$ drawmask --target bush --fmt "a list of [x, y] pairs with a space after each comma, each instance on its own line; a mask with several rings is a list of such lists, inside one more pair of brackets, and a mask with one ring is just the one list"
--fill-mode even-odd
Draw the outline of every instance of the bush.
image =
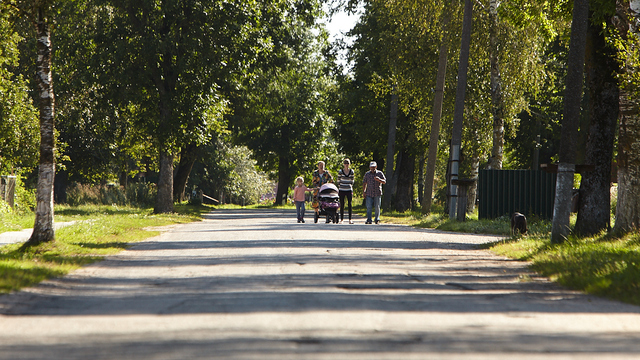
[[157, 194], [157, 186], [153, 183], [135, 183], [133, 184], [129, 184], [126, 189], [126, 198], [129, 205], [140, 207], [149, 207], [154, 205]]
[[118, 186], [95, 186], [79, 184], [74, 184], [67, 189], [67, 205], [75, 206], [91, 204], [98, 205], [114, 205], [144, 207], [153, 206], [157, 192], [155, 184], [149, 183], [135, 183], [129, 184], [126, 188]]
[[15, 193], [14, 204], [13, 212], [20, 214], [24, 214], [33, 212], [36, 207], [36, 189], [27, 189], [22, 179], [21, 173], [16, 173]]
[[8, 203], [2, 200], [0, 200], [0, 214], [7, 214], [12, 212], [12, 210]]

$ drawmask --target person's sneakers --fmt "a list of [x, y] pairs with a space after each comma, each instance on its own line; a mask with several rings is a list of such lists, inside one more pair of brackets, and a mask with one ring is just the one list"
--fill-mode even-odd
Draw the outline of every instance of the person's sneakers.
[[349, 224], [353, 224], [355, 223], [351, 220], [349, 220]]
[[301, 223], [301, 220], [299, 219], [298, 218], [297, 223]]
[[375, 220], [375, 224], [378, 224], [379, 222], [379, 220]]
[[305, 220], [303, 219], [299, 220], [303, 223], [305, 223]]
[[371, 224], [373, 223], [369, 220], [368, 220], [364, 223], [367, 224]]

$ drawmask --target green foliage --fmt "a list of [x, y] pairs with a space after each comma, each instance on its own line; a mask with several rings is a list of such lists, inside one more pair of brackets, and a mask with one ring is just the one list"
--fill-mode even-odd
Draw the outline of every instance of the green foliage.
[[18, 44], [22, 38], [13, 30], [7, 12], [0, 10], [0, 173], [6, 174], [16, 168], [33, 168], [37, 163], [37, 154], [39, 142], [38, 119], [36, 110], [32, 104], [26, 82], [20, 74], [14, 73], [19, 59]]
[[238, 204], [250, 205], [259, 202], [262, 195], [269, 193], [273, 190], [273, 184], [265, 173], [259, 170], [256, 162], [252, 157], [252, 152], [245, 146], [233, 146], [220, 139], [201, 148], [201, 160], [195, 164], [190, 177], [188, 186], [202, 191], [206, 194], [215, 198], [222, 192], [227, 196], [226, 200]]
[[559, 147], [564, 91], [565, 86], [564, 81], [566, 74], [566, 62], [568, 51], [568, 42], [564, 35], [558, 37], [548, 45], [541, 60], [545, 70], [543, 76], [544, 84], [536, 95], [531, 94], [529, 102], [528, 109], [518, 115], [518, 127], [514, 128], [512, 124], [507, 124], [505, 147], [506, 160], [504, 165], [505, 169], [521, 169], [532, 168], [533, 158], [536, 147], [536, 136], [540, 134], [539, 155], [539, 164], [552, 162], [557, 153]]
[[333, 124], [328, 117], [328, 97], [334, 85], [328, 73], [330, 66], [322, 56], [327, 50], [327, 35], [316, 22], [321, 10], [320, 1], [309, 0], [285, 4], [278, 3], [278, 12], [268, 14], [265, 19], [269, 27], [267, 31], [271, 41], [272, 48], [251, 71], [251, 75], [239, 84], [242, 90], [233, 100], [234, 113], [229, 119], [229, 126], [237, 143], [243, 144], [252, 150], [262, 170], [277, 172], [279, 187], [278, 192], [279, 196], [286, 194], [286, 190], [297, 173], [310, 173], [318, 160], [325, 160], [337, 153], [329, 131]]
[[71, 185], [67, 190], [67, 203], [72, 206], [92, 204], [97, 205], [112, 205], [146, 207], [153, 206], [156, 194], [156, 188], [154, 184], [150, 183], [135, 183], [129, 184], [126, 188], [118, 186], [101, 186], [85, 185], [78, 183]]
[[368, 171], [368, 162], [374, 159], [379, 161], [379, 168], [383, 168], [387, 145], [389, 110], [392, 73], [385, 52], [385, 37], [381, 36], [388, 25], [380, 18], [386, 12], [370, 3], [365, 3], [365, 10], [355, 28], [351, 30], [350, 35], [356, 37], [353, 45], [349, 48], [348, 57], [353, 66], [351, 74], [338, 76], [338, 89], [333, 100], [336, 106], [330, 110], [330, 114], [335, 120], [335, 126], [332, 132], [334, 137], [339, 143], [339, 150], [350, 158], [352, 162], [361, 164], [360, 173]]
[[16, 190], [15, 198], [14, 211], [21, 214], [30, 213], [35, 210], [36, 206], [36, 190], [28, 188], [24, 183], [24, 176], [22, 171], [16, 173], [16, 185], [15, 192]]

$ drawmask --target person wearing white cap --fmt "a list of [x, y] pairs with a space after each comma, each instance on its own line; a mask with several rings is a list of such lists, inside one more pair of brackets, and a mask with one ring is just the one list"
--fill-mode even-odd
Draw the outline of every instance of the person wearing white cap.
[[377, 163], [373, 160], [370, 164], [370, 170], [364, 175], [363, 182], [363, 187], [366, 207], [367, 209], [367, 217], [366, 224], [372, 224], [372, 210], [375, 209], [375, 223], [378, 224], [380, 220], [380, 210], [382, 191], [382, 184], [386, 184], [386, 179], [383, 173], [377, 169]]

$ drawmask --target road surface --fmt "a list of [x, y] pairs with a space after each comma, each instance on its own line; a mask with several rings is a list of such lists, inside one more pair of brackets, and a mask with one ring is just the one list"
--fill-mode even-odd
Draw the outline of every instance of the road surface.
[[569, 291], [529, 272], [525, 263], [502, 258], [477, 248], [478, 244], [500, 240], [494, 236], [458, 234], [390, 225], [366, 225], [360, 217], [354, 225], [314, 223], [297, 224], [294, 210], [217, 210], [200, 222], [176, 226], [117, 255], [66, 276], [16, 293], [0, 296], [0, 359], [425, 359], [621, 359], [640, 358], [640, 308]]

